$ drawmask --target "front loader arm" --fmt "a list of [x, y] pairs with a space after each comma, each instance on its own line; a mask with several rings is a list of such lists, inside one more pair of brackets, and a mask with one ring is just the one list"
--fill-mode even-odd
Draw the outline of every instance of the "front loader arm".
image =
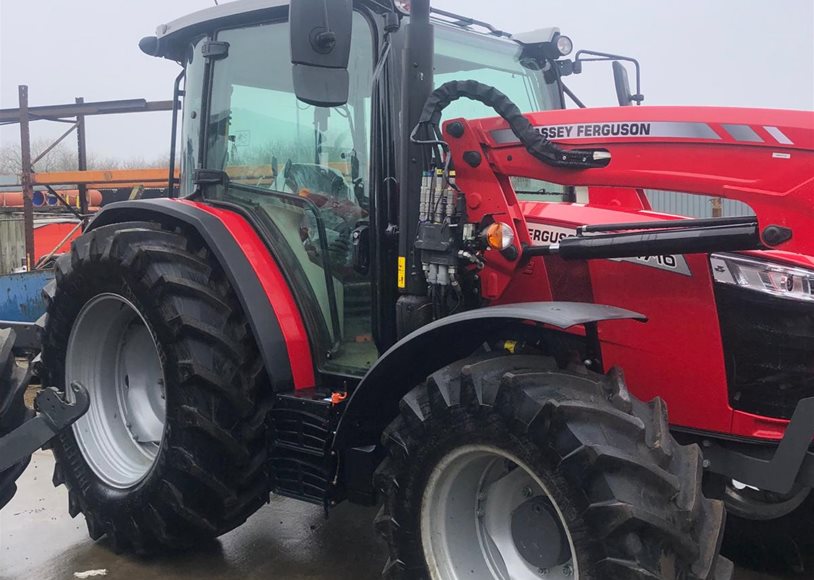
[[[445, 125], [445, 136], [453, 123], [463, 124], [476, 136], [478, 152], [485, 156], [491, 169], [504, 186], [508, 186], [508, 176], [526, 177], [577, 187], [599, 186], [664, 190], [737, 200], [747, 204], [756, 213], [762, 244], [791, 252], [811, 253], [814, 242], [814, 116], [810, 112], [700, 107], [638, 107], [630, 108], [585, 109], [537, 113], [527, 116], [535, 131], [563, 146], [602, 148], [612, 157], [606, 166], [583, 171], [574, 171], [542, 163], [529, 154], [501, 119], [493, 118], [473, 121], [453, 120]], [[474, 147], [457, 148], [452, 137], [453, 159], [457, 166], [464, 162], [464, 153]], [[777, 228], [790, 230], [791, 236], [777, 235]]]

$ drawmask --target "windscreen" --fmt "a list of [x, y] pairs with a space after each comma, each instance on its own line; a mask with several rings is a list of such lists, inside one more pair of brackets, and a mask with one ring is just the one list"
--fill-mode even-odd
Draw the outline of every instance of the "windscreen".
[[[439, 86], [451, 80], [473, 80], [495, 87], [505, 94], [524, 112], [547, 110], [559, 107], [559, 92], [556, 83], [547, 84], [541, 72], [524, 68], [519, 62], [520, 47], [513, 42], [445, 25], [437, 24], [436, 29], [435, 52], [435, 85]], [[465, 117], [469, 119], [496, 116], [494, 110], [479, 102], [461, 98], [443, 111], [446, 118]]]
[[[524, 112], [540, 111], [560, 108], [559, 88], [555, 82], [547, 83], [540, 71], [533, 71], [522, 66], [519, 61], [520, 47], [512, 42], [437, 23], [435, 46], [435, 73], [434, 82], [437, 87], [451, 80], [474, 80], [497, 88], [506, 95]], [[564, 192], [563, 185], [518, 177], [511, 177], [512, 184], [518, 196], [528, 201], [562, 201]], [[482, 103], [468, 99], [459, 99], [448, 106], [444, 111], [444, 119], [461, 117], [471, 119], [496, 116], [495, 110]]]

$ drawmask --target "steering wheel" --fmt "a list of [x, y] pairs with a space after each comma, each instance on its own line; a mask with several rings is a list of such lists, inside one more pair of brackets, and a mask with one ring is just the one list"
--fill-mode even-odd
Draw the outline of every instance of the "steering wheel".
[[293, 193], [297, 193], [303, 189], [328, 196], [338, 201], [351, 199], [348, 186], [343, 177], [338, 171], [317, 164], [295, 163], [289, 158], [284, 166], [283, 175], [286, 185]]

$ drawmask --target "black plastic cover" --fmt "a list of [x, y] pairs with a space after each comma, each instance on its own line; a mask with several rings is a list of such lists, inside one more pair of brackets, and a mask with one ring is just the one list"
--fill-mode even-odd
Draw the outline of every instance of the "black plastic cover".
[[347, 103], [349, 86], [347, 69], [349, 61], [352, 33], [353, 11], [352, 0], [292, 0], [290, 7], [290, 35], [292, 71], [295, 91], [300, 100], [316, 106], [338, 106]]

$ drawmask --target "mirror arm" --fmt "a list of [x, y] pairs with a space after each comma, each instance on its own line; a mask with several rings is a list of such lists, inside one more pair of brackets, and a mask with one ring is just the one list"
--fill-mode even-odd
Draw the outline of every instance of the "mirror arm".
[[[637, 59], [621, 55], [583, 49], [576, 52], [574, 59], [575, 63], [611, 61], [616, 60], [629, 62], [633, 64], [635, 68], [636, 86], [636, 94], [631, 96], [631, 100], [640, 106], [644, 98], [641, 91], [641, 77], [640, 64]], [[594, 58], [583, 58], [582, 55], [587, 55]]]

